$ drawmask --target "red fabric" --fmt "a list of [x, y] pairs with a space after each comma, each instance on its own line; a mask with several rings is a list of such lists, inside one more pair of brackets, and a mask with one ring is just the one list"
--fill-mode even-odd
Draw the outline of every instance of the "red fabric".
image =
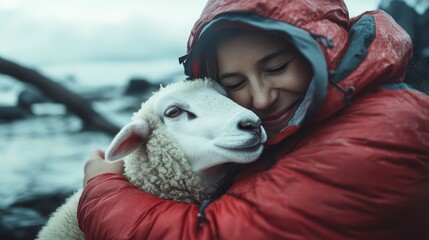
[[[429, 230], [429, 97], [416, 91], [399, 89], [389, 90], [376, 86], [383, 82], [401, 81], [411, 49], [409, 38], [384, 12], [370, 12], [375, 18], [377, 25], [377, 37], [371, 45], [365, 61], [340, 84], [345, 87], [352, 85], [357, 89], [352, 104], [346, 108], [342, 102], [343, 94], [329, 84], [327, 96], [320, 113], [308, 126], [303, 127], [291, 137], [285, 132], [278, 136], [284, 140], [269, 149], [257, 163], [244, 167], [228, 192], [205, 209], [208, 222], [199, 222], [197, 218], [199, 206], [164, 200], [140, 191], [120, 175], [104, 174], [92, 179], [84, 191], [78, 207], [79, 224], [87, 239], [423, 239]], [[348, 43], [348, 29], [358, 18], [349, 20], [343, 1], [311, 0], [269, 0], [251, 1], [219, 0], [209, 2], [201, 18], [196, 24], [189, 41], [189, 49], [193, 47], [199, 32], [212, 18], [224, 12], [238, 9], [255, 12], [263, 16], [287, 22], [313, 32], [326, 35], [332, 38], [335, 46], [333, 50], [323, 50], [330, 70], [335, 69]], [[272, 160], [273, 155], [281, 156], [269, 170], [259, 168]]]

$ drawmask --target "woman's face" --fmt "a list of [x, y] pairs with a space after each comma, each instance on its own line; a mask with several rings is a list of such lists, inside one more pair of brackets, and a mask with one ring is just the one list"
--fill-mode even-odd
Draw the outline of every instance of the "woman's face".
[[269, 34], [262, 32], [240, 31], [239, 33], [228, 36], [218, 43], [216, 47], [216, 53], [218, 69], [218, 80], [224, 87], [230, 98], [242, 106], [254, 111], [261, 119], [264, 127], [269, 137], [274, 136], [287, 126], [288, 122], [293, 116], [299, 105], [303, 99], [310, 81], [313, 75], [311, 67], [305, 58], [289, 43], [285, 39], [273, 34]]

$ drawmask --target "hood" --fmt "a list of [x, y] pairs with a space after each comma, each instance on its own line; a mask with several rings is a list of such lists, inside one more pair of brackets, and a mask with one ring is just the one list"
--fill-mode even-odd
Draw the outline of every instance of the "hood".
[[279, 142], [298, 130], [304, 123], [315, 124], [330, 117], [348, 104], [352, 104], [353, 98], [372, 86], [378, 85], [384, 82], [402, 82], [408, 61], [412, 51], [411, 41], [407, 33], [388, 15], [382, 11], [368, 12], [349, 20], [348, 11], [344, 2], [340, 0], [272, 0], [246, 1], [224, 0], [209, 0], [199, 19], [195, 24], [188, 41], [187, 54], [178, 60], [184, 64], [186, 74], [192, 79], [202, 77], [200, 59], [210, 34], [220, 29], [232, 26], [270, 31], [282, 34], [306, 57], [313, 69], [314, 75], [303, 102], [285, 129], [276, 136], [270, 139], [268, 143], [273, 144]]

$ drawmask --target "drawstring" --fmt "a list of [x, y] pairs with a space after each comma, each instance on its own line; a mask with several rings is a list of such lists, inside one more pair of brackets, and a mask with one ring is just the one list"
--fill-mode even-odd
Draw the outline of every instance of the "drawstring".
[[334, 46], [332, 39], [329, 38], [323, 35], [318, 34], [311, 32], [310, 31], [311, 36], [320, 44], [326, 48], [328, 49], [332, 49]]
[[238, 164], [233, 164], [235, 165], [231, 166], [230, 170], [226, 175], [226, 179], [227, 179], [216, 191], [211, 198], [207, 199], [203, 201], [202, 202], [199, 208], [199, 212], [197, 216], [199, 221], [203, 223], [207, 223], [209, 221], [208, 220], [205, 215], [205, 209], [212, 203], [218, 199], [230, 188], [233, 183], [233, 180], [236, 173], [238, 169]]
[[329, 75], [329, 82], [332, 84], [344, 94], [343, 102], [348, 105], [351, 103], [351, 96], [355, 91], [355, 90], [354, 86], [351, 86], [347, 89], [345, 89], [336, 82], [334, 78], [335, 71], [331, 71]]
[[210, 204], [216, 200], [218, 199], [212, 198], [210, 199], [204, 200], [201, 204], [199, 210], [199, 212], [197, 216], [199, 221], [204, 223], [208, 223], [208, 220], [205, 215], [205, 210], [209, 205]]

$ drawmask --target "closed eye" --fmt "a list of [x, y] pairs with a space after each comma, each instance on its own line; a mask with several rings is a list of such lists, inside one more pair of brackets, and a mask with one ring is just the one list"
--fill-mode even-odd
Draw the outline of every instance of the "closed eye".
[[265, 73], [270, 74], [274, 74], [281, 73], [288, 67], [289, 63], [290, 62], [287, 62], [277, 67], [272, 68], [265, 70]]
[[230, 90], [237, 90], [239, 89], [244, 85], [245, 81], [239, 81], [239, 82], [232, 84], [223, 84], [224, 87]]

